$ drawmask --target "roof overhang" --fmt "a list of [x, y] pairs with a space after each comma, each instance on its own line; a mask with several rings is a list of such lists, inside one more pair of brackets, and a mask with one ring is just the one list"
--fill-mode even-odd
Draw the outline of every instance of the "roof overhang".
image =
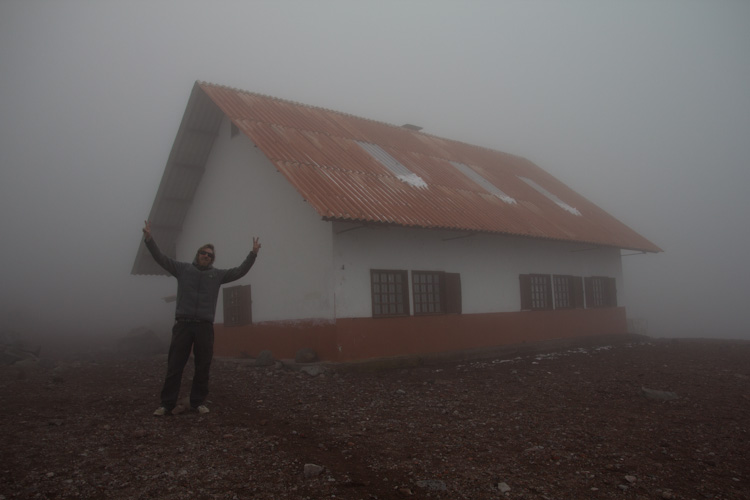
[[[206, 163], [218, 132], [224, 114], [196, 83], [193, 89], [175, 139], [153, 204], [148, 219], [151, 223], [152, 232], [164, 253], [174, 258], [176, 254], [176, 242], [181, 232], [184, 221], [204, 172]], [[141, 240], [131, 274], [141, 275], [167, 275], [166, 271], [157, 265]]]

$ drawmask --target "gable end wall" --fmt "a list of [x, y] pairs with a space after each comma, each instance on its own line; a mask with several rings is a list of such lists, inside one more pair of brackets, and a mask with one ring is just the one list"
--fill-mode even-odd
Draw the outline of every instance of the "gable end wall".
[[[251, 249], [253, 236], [258, 236], [262, 246], [254, 266], [244, 278], [225, 286], [251, 284], [253, 322], [296, 320], [300, 318], [331, 321], [333, 317], [333, 301], [331, 291], [331, 223], [323, 221], [259, 149], [243, 133], [230, 137], [230, 122], [225, 117], [207, 163], [205, 171], [177, 243], [177, 259], [191, 261], [198, 247], [209, 242], [215, 244], [217, 257], [216, 268], [227, 268], [239, 265]], [[222, 298], [220, 293], [216, 319], [217, 324], [223, 321]]]

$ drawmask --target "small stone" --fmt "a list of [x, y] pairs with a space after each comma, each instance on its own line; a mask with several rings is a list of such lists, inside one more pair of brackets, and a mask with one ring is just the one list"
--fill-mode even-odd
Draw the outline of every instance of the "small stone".
[[311, 478], [319, 476], [323, 471], [324, 467], [314, 464], [309, 463], [304, 465], [304, 478]]
[[626, 475], [625, 478], [626, 481], [631, 484], [635, 483], [637, 479], [636, 478], [635, 476], [630, 475]]
[[663, 391], [651, 389], [645, 387], [641, 387], [641, 394], [648, 399], [667, 401], [672, 400], [680, 398], [676, 393], [667, 391]]
[[424, 489], [435, 491], [447, 491], [447, 486], [443, 481], [435, 480], [422, 480], [416, 482], [417, 486]]
[[511, 490], [510, 486], [506, 483], [504, 482], [500, 482], [497, 486], [499, 491], [504, 494], [505, 493], [510, 492]]
[[304, 366], [299, 370], [313, 377], [324, 374], [326, 370], [325, 366], [319, 365], [310, 365], [308, 366]]

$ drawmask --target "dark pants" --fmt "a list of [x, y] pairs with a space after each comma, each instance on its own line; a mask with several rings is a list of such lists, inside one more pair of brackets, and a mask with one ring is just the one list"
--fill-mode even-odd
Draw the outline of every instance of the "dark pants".
[[194, 408], [202, 404], [206, 399], [208, 392], [209, 371], [213, 355], [214, 332], [212, 323], [204, 322], [189, 322], [177, 321], [173, 328], [168, 357], [167, 372], [161, 395], [162, 406], [171, 411], [176, 405], [180, 389], [183, 371], [192, 350], [194, 355], [195, 369], [190, 396], [190, 405]]

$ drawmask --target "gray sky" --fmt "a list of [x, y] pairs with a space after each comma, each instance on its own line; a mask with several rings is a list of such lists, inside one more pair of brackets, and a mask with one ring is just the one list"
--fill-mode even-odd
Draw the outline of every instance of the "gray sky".
[[53, 327], [62, 325], [117, 334], [172, 314], [172, 306], [157, 299], [174, 291], [174, 280], [129, 276], [143, 221], [147, 216], [194, 81], [204, 80], [397, 124], [415, 123], [429, 133], [525, 156], [663, 248], [664, 254], [630, 256], [623, 259], [629, 315], [646, 319], [652, 336], [750, 337], [746, 314], [750, 269], [744, 254], [750, 239], [750, 164], [750, 2], [713, 0], [579, 1], [239, 1], [75, 1], [1, 0], [0, 5], [0, 207], [5, 215], [0, 222], [6, 255], [0, 300], [0, 322], [15, 310]]

